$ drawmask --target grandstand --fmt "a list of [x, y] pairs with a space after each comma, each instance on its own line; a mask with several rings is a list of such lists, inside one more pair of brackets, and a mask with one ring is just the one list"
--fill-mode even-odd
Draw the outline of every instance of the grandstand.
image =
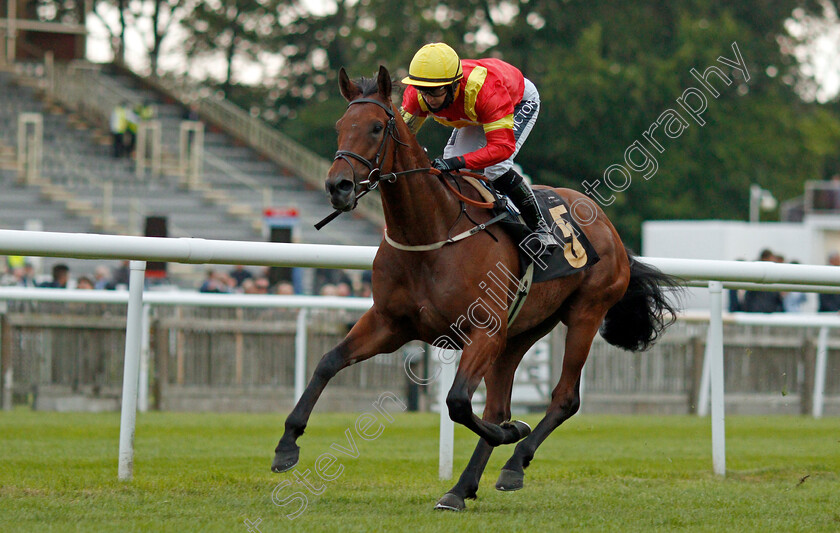
[[[262, 215], [266, 207], [294, 207], [300, 215], [295, 239], [305, 243], [377, 245], [381, 239], [381, 221], [352, 214], [318, 232], [312, 225], [332, 211], [317, 177], [306, 179], [297, 171], [268, 158], [265, 153], [206, 117], [203, 105], [200, 120], [205, 123], [200, 182], [187, 184], [179, 165], [181, 124], [188, 108], [186, 102], [164, 89], [125, 70], [86, 64], [72, 82], [84, 84], [80, 93], [106, 93], [111, 101], [102, 101], [97, 108], [66, 96], [60, 86], [50, 90], [49, 83], [59, 84], [42, 65], [18, 64], [14, 71], [0, 71], [0, 121], [0, 133], [0, 227], [7, 229], [42, 229], [48, 231], [124, 234], [141, 234], [146, 216], [166, 216], [170, 237], [194, 237], [212, 239], [265, 241], [268, 235]], [[117, 99], [131, 103], [150, 102], [161, 125], [161, 175], [153, 175], [148, 169], [137, 173], [134, 160], [113, 158], [108, 123], [110, 110]], [[18, 119], [20, 113], [40, 113], [43, 117], [43, 147], [39, 179], [25, 181], [16, 166]], [[178, 265], [172, 275], [193, 287], [200, 266]], [[94, 265], [80, 263], [73, 272], [91, 271]]]

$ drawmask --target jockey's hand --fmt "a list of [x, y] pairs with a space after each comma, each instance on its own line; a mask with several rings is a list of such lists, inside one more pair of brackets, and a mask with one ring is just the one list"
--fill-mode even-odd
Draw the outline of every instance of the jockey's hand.
[[432, 167], [443, 172], [453, 171], [464, 168], [466, 165], [464, 157], [457, 156], [459, 157], [445, 158], [447, 159], [439, 158], [432, 160]]

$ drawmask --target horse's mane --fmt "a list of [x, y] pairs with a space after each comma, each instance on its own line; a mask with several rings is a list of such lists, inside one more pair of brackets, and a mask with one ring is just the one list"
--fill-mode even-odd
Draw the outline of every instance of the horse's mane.
[[[367, 97], [378, 93], [378, 83], [377, 78], [373, 78], [361, 77], [355, 81], [356, 84], [361, 92], [361, 97]], [[392, 93], [393, 91], [393, 85], [392, 87]]]

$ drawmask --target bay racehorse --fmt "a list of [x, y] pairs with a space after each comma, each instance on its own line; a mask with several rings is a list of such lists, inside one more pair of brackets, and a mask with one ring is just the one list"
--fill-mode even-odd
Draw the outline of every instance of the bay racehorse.
[[[298, 438], [304, 433], [311, 411], [329, 380], [344, 368], [380, 354], [393, 352], [415, 338], [432, 344], [446, 334], [463, 350], [454, 382], [446, 400], [450, 418], [474, 431], [481, 438], [458, 483], [437, 502], [436, 509], [465, 509], [464, 499], [476, 498], [480, 477], [495, 446], [518, 442], [495, 487], [500, 490], [517, 490], [523, 486], [524, 472], [542, 441], [580, 408], [580, 375], [597, 331], [611, 344], [631, 350], [646, 349], [669, 323], [675, 311], [665, 294], [675, 280], [636, 260], [624, 245], [606, 215], [582, 194], [568, 189], [554, 189], [569, 204], [585, 201], [596, 216], [581, 229], [601, 259], [592, 266], [570, 276], [535, 284], [511, 327], [502, 319], [491, 335], [486, 326], [490, 315], [505, 317], [510, 298], [488, 298], [481, 279], [500, 264], [516, 275], [520, 270], [516, 242], [503, 231], [478, 231], [471, 237], [448, 243], [451, 236], [467, 231], [491, 218], [491, 211], [463, 203], [445, 184], [391, 102], [392, 84], [388, 70], [381, 66], [376, 78], [351, 81], [343, 68], [338, 75], [341, 93], [350, 104], [337, 124], [339, 150], [324, 182], [333, 208], [347, 212], [356, 206], [357, 196], [378, 183], [386, 222], [386, 237], [376, 253], [372, 273], [373, 305], [352, 328], [342, 342], [323, 356], [298, 403], [287, 418], [272, 466], [274, 472], [290, 471], [299, 461]], [[562, 371], [545, 416], [533, 430], [523, 422], [510, 420], [511, 391], [516, 369], [526, 351], [560, 322], [567, 326]], [[486, 386], [486, 406], [481, 419], [473, 413], [470, 399], [483, 378]], [[483, 317], [465, 322], [470, 306], [481, 300]], [[477, 191], [465, 186], [463, 194], [480, 200]], [[518, 291], [517, 282], [508, 280], [511, 295]], [[455, 324], [460, 335], [452, 334]]]

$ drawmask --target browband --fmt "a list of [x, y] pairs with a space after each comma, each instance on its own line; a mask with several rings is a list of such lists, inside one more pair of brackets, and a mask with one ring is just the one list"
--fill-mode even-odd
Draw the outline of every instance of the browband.
[[387, 105], [378, 100], [370, 98], [359, 98], [348, 103], [348, 107], [354, 104], [363, 103], [371, 103], [375, 104], [379, 106], [385, 110], [389, 117], [394, 118], [394, 114], [392, 109]]

